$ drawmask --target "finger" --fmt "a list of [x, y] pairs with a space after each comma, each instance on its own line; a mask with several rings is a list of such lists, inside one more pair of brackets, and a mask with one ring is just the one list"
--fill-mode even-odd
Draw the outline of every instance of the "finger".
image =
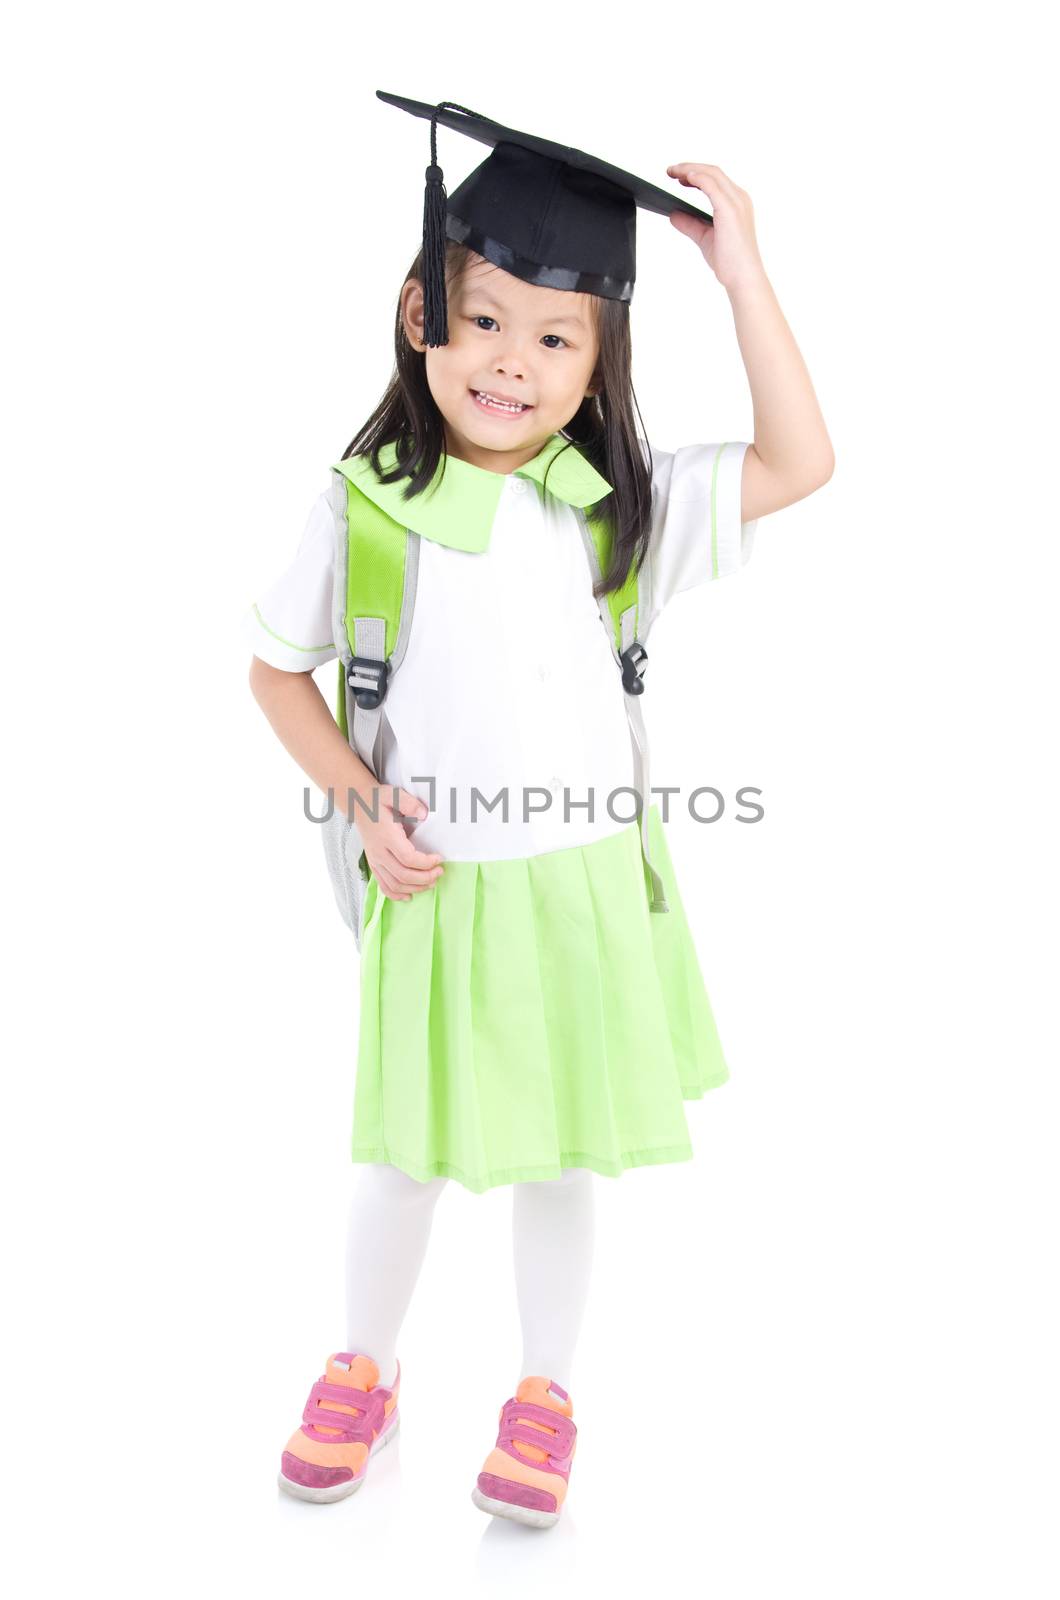
[[422, 798], [400, 787], [397, 791], [398, 804], [396, 808], [403, 817], [424, 820], [429, 814], [429, 808]]
[[388, 858], [386, 865], [391, 877], [399, 887], [417, 891], [431, 887], [442, 876], [442, 865], [422, 869], [410, 866], [397, 859], [391, 854]]
[[439, 852], [432, 853], [419, 850], [408, 836], [403, 834], [388, 844], [389, 852], [396, 864], [425, 871], [443, 863], [443, 857]]
[[403, 891], [386, 868], [379, 865], [372, 865], [372, 871], [379, 883], [381, 891], [388, 898], [396, 900], [407, 900], [411, 898], [410, 894]]
[[680, 183], [685, 186], [694, 188], [705, 195], [714, 203], [717, 199], [726, 197], [726, 191], [716, 178], [699, 167], [692, 167], [688, 172], [674, 173]]
[[421, 821], [429, 814], [426, 804], [418, 797], [395, 785], [381, 784], [373, 787], [369, 802], [377, 817], [381, 815], [399, 821]]
[[692, 239], [697, 246], [702, 244], [704, 239], [712, 232], [713, 220], [701, 220], [692, 217], [685, 213], [676, 211], [669, 214], [670, 221], [677, 231]]
[[685, 162], [666, 169], [669, 174], [688, 186], [697, 187], [710, 195], [719, 194], [735, 199], [740, 191], [728, 176], [718, 166], [708, 163]]

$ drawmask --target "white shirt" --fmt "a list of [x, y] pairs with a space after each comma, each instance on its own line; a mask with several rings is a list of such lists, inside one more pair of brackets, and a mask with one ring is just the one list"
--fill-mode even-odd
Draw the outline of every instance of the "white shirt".
[[[406, 825], [416, 847], [454, 861], [523, 858], [616, 834], [634, 821], [633, 755], [620, 675], [592, 589], [592, 576], [574, 507], [532, 479], [515, 473], [504, 476], [485, 550], [467, 551], [421, 536], [414, 617], [406, 655], [389, 683], [384, 708], [382, 783], [399, 785], [434, 808], [422, 822]], [[741, 478], [746, 442], [688, 445], [672, 453], [652, 449], [651, 608], [638, 629], [642, 639], [673, 594], [738, 571], [750, 558], [756, 522], [741, 524]], [[253, 653], [283, 671], [311, 671], [339, 657], [331, 635], [335, 480], [312, 507], [295, 559], [241, 619], [242, 634]], [[508, 805], [485, 807], [506, 789]], [[583, 804], [593, 789], [593, 819]]]

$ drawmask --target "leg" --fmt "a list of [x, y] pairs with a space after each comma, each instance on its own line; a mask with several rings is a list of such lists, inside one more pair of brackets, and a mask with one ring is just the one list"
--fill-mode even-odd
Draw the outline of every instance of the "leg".
[[363, 1163], [358, 1172], [349, 1216], [346, 1257], [347, 1273], [347, 1350], [367, 1353], [378, 1363], [382, 1385], [391, 1384], [396, 1374], [396, 1343], [426, 1252], [436, 1202], [448, 1179], [442, 1175], [422, 1184], [390, 1164]]
[[548, 1376], [569, 1391], [574, 1352], [587, 1296], [594, 1240], [594, 1174], [587, 1168], [566, 1168], [557, 1180], [513, 1184], [513, 1238], [516, 1285], [523, 1340], [523, 1360], [519, 1377], [534, 1374]]

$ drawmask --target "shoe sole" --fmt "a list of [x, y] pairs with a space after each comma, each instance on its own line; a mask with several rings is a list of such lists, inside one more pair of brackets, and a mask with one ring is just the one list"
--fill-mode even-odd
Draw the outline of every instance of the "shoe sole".
[[559, 1519], [560, 1512], [549, 1512], [519, 1505], [494, 1498], [486, 1495], [476, 1486], [472, 1492], [472, 1501], [480, 1509], [490, 1514], [516, 1521], [526, 1526], [541, 1528], [552, 1527]]
[[362, 1486], [367, 1476], [368, 1462], [375, 1453], [388, 1445], [397, 1434], [401, 1419], [397, 1418], [376, 1436], [370, 1448], [360, 1476], [328, 1486], [316, 1487], [301, 1484], [289, 1479], [281, 1472], [278, 1476], [278, 1485], [293, 1497], [315, 1503], [330, 1503], [346, 1498]]

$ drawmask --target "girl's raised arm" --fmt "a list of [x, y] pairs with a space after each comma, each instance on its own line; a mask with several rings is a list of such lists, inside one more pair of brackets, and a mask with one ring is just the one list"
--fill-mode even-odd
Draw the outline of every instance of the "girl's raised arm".
[[671, 224], [694, 241], [730, 297], [737, 337], [752, 394], [755, 440], [744, 456], [742, 487], [742, 521], [751, 522], [809, 495], [830, 479], [834, 466], [834, 454], [809, 374], [765, 271], [757, 248], [751, 199], [718, 166], [684, 161], [666, 169], [683, 184], [700, 189], [712, 201], [713, 226], [681, 212], [671, 212]]

